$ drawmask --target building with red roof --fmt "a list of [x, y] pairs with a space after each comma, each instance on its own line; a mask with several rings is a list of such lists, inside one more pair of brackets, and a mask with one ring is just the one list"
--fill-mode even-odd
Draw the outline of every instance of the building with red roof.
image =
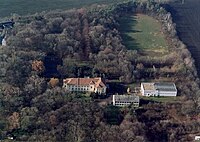
[[67, 89], [68, 91], [83, 92], [92, 92], [102, 94], [102, 93], [106, 93], [106, 86], [104, 82], [103, 82], [101, 78], [67, 78], [63, 80], [63, 87]]

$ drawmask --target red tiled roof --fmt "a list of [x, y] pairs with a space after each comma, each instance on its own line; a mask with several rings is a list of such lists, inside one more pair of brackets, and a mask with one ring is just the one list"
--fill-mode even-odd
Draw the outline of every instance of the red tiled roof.
[[100, 88], [105, 87], [105, 85], [102, 81], [101, 78], [67, 78], [62, 81], [65, 83], [71, 85], [79, 85], [86, 86], [94, 84], [96, 88], [97, 87], [102, 87]]

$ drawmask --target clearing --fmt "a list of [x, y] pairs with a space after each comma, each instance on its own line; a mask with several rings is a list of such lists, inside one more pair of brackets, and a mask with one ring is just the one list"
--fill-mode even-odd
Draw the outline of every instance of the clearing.
[[125, 16], [120, 19], [120, 31], [122, 34], [122, 38], [125, 46], [129, 49], [134, 50], [138, 50], [143, 52], [144, 53], [149, 55], [154, 53], [165, 54], [168, 52], [168, 44], [165, 38], [165, 35], [162, 33], [161, 28], [161, 24], [155, 19], [149, 16], [142, 14], [138, 14], [134, 15], [131, 15]]
[[141, 99], [151, 101], [160, 102], [162, 103], [171, 102], [169, 103], [180, 102], [182, 99], [183, 98], [178, 96], [174, 97], [170, 96], [171, 97], [162, 97], [164, 96], [156, 97], [150, 97], [140, 96]]

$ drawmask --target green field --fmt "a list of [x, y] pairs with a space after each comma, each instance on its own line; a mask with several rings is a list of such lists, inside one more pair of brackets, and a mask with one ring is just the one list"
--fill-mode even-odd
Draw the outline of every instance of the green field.
[[168, 45], [165, 39], [165, 37], [163, 33], [161, 31], [161, 24], [156, 20], [149, 16], [141, 14], [136, 14], [138, 15], [129, 16], [125, 16], [120, 19], [120, 32], [122, 33], [122, 37], [124, 44], [128, 49], [132, 49], [141, 50], [144, 52], [156, 52], [165, 53], [168, 49]]
[[20, 15], [32, 14], [38, 12], [49, 10], [58, 9], [66, 9], [77, 8], [82, 7], [88, 5], [86, 6], [93, 4], [106, 4], [118, 2], [123, 0], [0, 0], [0, 17], [10, 16], [12, 13], [16, 13]]
[[171, 102], [171, 103], [180, 101], [180, 97], [175, 96], [177, 97], [145, 97], [143, 96], [139, 98], [142, 98], [140, 99], [146, 100], [158, 102], [163, 102], [163, 103], [167, 102]]

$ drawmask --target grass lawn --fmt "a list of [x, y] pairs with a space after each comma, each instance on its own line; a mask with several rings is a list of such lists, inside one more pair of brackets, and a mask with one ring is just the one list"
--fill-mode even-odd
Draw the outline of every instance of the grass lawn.
[[146, 15], [140, 14], [136, 14], [138, 15], [126, 16], [122, 17], [120, 20], [120, 30], [122, 34], [122, 38], [125, 45], [128, 49], [133, 49], [143, 51], [141, 52], [151, 54], [151, 52], [161, 53], [165, 54], [168, 50], [168, 45], [166, 40], [165, 39], [164, 35], [161, 31], [161, 25], [158, 21], [151, 17]]
[[178, 97], [146, 97], [140, 96], [141, 99], [152, 101], [161, 102], [175, 102], [180, 101], [180, 98]]
[[38, 12], [45, 11], [45, 10], [62, 9], [81, 8], [79, 7], [87, 6], [93, 4], [107, 4], [112, 3], [119, 2], [122, 0], [0, 0], [0, 17], [10, 16], [10, 14], [15, 13], [22, 15], [31, 14]]
[[79, 100], [91, 101], [91, 98], [89, 93], [79, 92], [76, 94], [76, 99]]

